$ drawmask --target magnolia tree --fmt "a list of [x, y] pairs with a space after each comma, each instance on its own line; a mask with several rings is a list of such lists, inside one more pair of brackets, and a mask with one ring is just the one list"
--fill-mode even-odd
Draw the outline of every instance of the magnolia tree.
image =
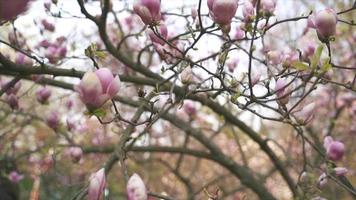
[[159, 0], [71, 0], [0, 0], [0, 73], [1, 82], [0, 97], [0, 200], [31, 199], [87, 199], [91, 200], [112, 199], [144, 200], [151, 199], [264, 199], [355, 199], [355, 170], [356, 100], [356, 46], [355, 17], [356, 3], [349, 0], [340, 1], [228, 0], [183, 0], [179, 1]]

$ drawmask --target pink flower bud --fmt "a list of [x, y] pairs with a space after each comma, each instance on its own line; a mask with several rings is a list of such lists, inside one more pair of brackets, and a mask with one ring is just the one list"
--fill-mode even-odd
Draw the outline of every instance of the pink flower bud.
[[47, 125], [51, 128], [53, 129], [57, 129], [59, 125], [59, 114], [55, 111], [53, 111], [47, 116], [46, 121]]
[[37, 100], [42, 104], [46, 103], [51, 95], [51, 90], [46, 87], [42, 87], [44, 88], [39, 88], [41, 89], [37, 90], [36, 95]]
[[185, 102], [183, 107], [185, 112], [190, 116], [192, 116], [196, 114], [196, 112], [197, 112], [193, 102], [191, 101], [187, 101]]
[[33, 63], [32, 60], [25, 55], [26, 54], [21, 53], [17, 53], [15, 61], [16, 64], [21, 65], [31, 65], [32, 67]]
[[294, 51], [292, 51], [285, 53], [283, 56], [283, 67], [285, 68], [289, 68], [292, 64], [294, 62], [299, 60], [299, 55], [298, 53]]
[[276, 7], [276, 1], [274, 0], [262, 0], [261, 3], [261, 8], [263, 12], [267, 15], [273, 15], [273, 13]]
[[49, 41], [45, 39], [46, 40], [43, 40], [37, 45], [44, 48], [48, 48], [50, 46], [50, 42]]
[[229, 62], [226, 63], [226, 64], [228, 68], [229, 72], [233, 73], [235, 69], [238, 65], [239, 61], [238, 59], [234, 59], [233, 61]]
[[287, 84], [284, 79], [278, 79], [276, 82], [275, 89], [276, 95], [278, 99], [278, 101], [277, 99], [278, 104], [282, 105], [286, 105], [289, 101], [289, 96], [290, 98], [289, 92], [290, 94], [291, 90], [290, 88], [286, 88]]
[[252, 74], [251, 81], [252, 86], [256, 85], [260, 80], [261, 76], [261, 73], [258, 71], [256, 71], [256, 72]]
[[70, 110], [73, 106], [74, 103], [72, 99], [69, 99], [67, 100], [65, 105], [68, 110]]
[[43, 4], [45, 9], [48, 11], [50, 10], [51, 6], [51, 2], [46, 2]]
[[193, 78], [193, 73], [191, 67], [187, 67], [181, 72], [180, 76], [181, 78], [181, 82], [184, 84], [187, 84], [192, 82]]
[[[153, 43], [157, 43], [161, 45], [164, 45], [165, 43], [165, 41], [161, 39], [150, 29], [148, 30], [148, 34], [150, 38]], [[166, 40], [167, 40], [168, 35], [168, 31], [166, 26], [163, 24], [161, 24], [158, 29], [160, 36]]]
[[267, 57], [270, 63], [274, 65], [277, 65], [281, 63], [283, 58], [283, 56], [281, 52], [276, 50], [271, 50], [273, 51], [269, 51], [267, 54]]
[[76, 127], [74, 121], [69, 118], [67, 118], [66, 121], [68, 131], [74, 130]]
[[327, 183], [328, 182], [326, 173], [322, 173], [318, 179], [318, 185], [320, 188], [324, 187]]
[[307, 58], [308, 57], [312, 56], [314, 54], [316, 47], [315, 43], [314, 43], [311, 42], [307, 44], [303, 49], [303, 57]]
[[19, 108], [18, 97], [16, 95], [12, 94], [6, 96], [6, 101], [11, 108], [11, 109], [15, 109], [14, 110]]
[[42, 25], [44, 29], [49, 31], [52, 32], [56, 29], [55, 28], [54, 24], [53, 24], [49, 22], [45, 19], [44, 18], [41, 22]]
[[17, 16], [25, 11], [26, 11], [29, 1], [30, 0], [3, 0], [1, 1], [0, 2], [0, 20], [10, 20]]
[[100, 107], [107, 101], [112, 98], [118, 93], [120, 86], [120, 80], [118, 76], [114, 77], [111, 71], [107, 68], [102, 68], [94, 72], [86, 72], [83, 77], [79, 85], [75, 86], [75, 90], [79, 93], [79, 96], [81, 100], [88, 108], [90, 110], [96, 109]]
[[24, 176], [20, 174], [16, 171], [11, 171], [9, 175], [8, 176], [9, 180], [14, 183], [19, 183], [24, 177]]
[[100, 170], [95, 173], [91, 175], [89, 184], [88, 193], [88, 200], [100, 200], [100, 199], [105, 188], [106, 183], [105, 170], [106, 169], [102, 168]]
[[214, 22], [218, 24], [223, 25], [230, 24], [232, 19], [235, 15], [238, 7], [238, 1], [236, 0], [208, 0], [207, 3], [208, 3], [209, 11], [210, 14]]
[[136, 14], [140, 16], [141, 20], [147, 25], [158, 25], [161, 19], [160, 4], [160, 0], [138, 0], [138, 2], [134, 5], [133, 9]]
[[194, 8], [191, 8], [191, 15], [194, 21], [196, 19], [198, 15], [198, 11]]
[[244, 7], [243, 8], [243, 12], [244, 22], [249, 23], [253, 21], [254, 15], [254, 9], [253, 4], [249, 1], [245, 1]]
[[127, 194], [128, 200], [147, 200], [148, 198], [146, 187], [143, 181], [139, 175], [135, 173], [129, 179], [127, 185]]
[[339, 141], [334, 141], [330, 136], [326, 136], [324, 140], [324, 148], [326, 149], [326, 153], [328, 158], [333, 161], [336, 161], [341, 160], [343, 156], [345, 151], [345, 147], [343, 143]]
[[79, 162], [83, 155], [83, 151], [82, 150], [80, 147], [71, 147], [69, 150], [70, 155], [73, 162], [75, 163]]
[[[19, 91], [21, 87], [21, 83], [19, 80], [15, 85], [7, 89], [6, 92], [7, 95], [13, 94], [17, 94], [18, 90]], [[10, 83], [10, 81], [8, 82], [1, 82], [2, 89], [4, 89], [6, 87], [8, 86], [6, 85]]]
[[337, 177], [338, 176], [344, 176], [348, 171], [348, 169], [343, 167], [337, 167], [333, 169]]
[[330, 9], [325, 9], [320, 11], [315, 15], [315, 17], [314, 22], [317, 33], [318, 36], [321, 41], [326, 41], [330, 38], [328, 37], [334, 36], [336, 32], [337, 16], [334, 10]]
[[303, 107], [302, 110], [295, 112], [294, 115], [298, 123], [304, 125], [310, 122], [314, 116], [315, 110], [315, 103], [313, 102]]
[[235, 30], [236, 31], [235, 34], [234, 39], [237, 40], [241, 40], [245, 37], [245, 33], [244, 30], [241, 29], [241, 26], [237, 26]]

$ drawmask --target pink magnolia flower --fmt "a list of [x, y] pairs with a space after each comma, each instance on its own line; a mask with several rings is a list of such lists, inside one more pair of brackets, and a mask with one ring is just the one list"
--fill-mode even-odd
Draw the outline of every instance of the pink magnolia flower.
[[289, 94], [291, 90], [289, 90], [291, 89], [286, 87], [287, 85], [286, 81], [283, 79], [278, 79], [276, 82], [275, 89], [274, 89], [276, 93], [277, 98], [280, 98], [276, 101], [281, 105], [286, 105], [289, 101], [289, 96], [291, 96], [286, 94]]
[[307, 58], [313, 55], [315, 51], [316, 47], [316, 44], [312, 42], [310, 42], [302, 48], [302, 54], [304, 58]]
[[343, 156], [345, 151], [345, 147], [343, 143], [339, 141], [334, 141], [331, 136], [326, 136], [324, 140], [324, 147], [326, 150], [326, 154], [329, 159], [333, 161], [337, 161], [341, 160]]
[[198, 15], [198, 13], [197, 9], [193, 8], [191, 8], [191, 15], [194, 21], [197, 17]]
[[99, 200], [105, 188], [106, 183], [105, 170], [106, 169], [102, 168], [100, 170], [95, 173], [91, 175], [89, 184], [88, 193], [88, 200]]
[[70, 155], [73, 162], [75, 163], [79, 162], [83, 155], [83, 152], [81, 148], [79, 147], [70, 147], [69, 150]]
[[27, 65], [32, 66], [33, 64], [33, 63], [32, 59], [31, 59], [24, 54], [22, 53], [17, 53], [15, 61], [16, 64], [21, 65]]
[[127, 185], [127, 192], [128, 200], [147, 200], [148, 198], [146, 187], [143, 181], [139, 175], [135, 173], [129, 179]]
[[337, 15], [334, 10], [328, 8], [320, 11], [317, 13], [316, 14], [313, 21], [314, 23], [315, 28], [317, 32], [317, 34], [320, 40], [324, 42], [328, 40], [331, 36], [334, 36], [336, 32], [337, 16]]
[[245, 37], [245, 33], [244, 30], [242, 30], [241, 26], [237, 26], [235, 30], [236, 31], [235, 34], [234, 39], [236, 40], [240, 40], [244, 38]]
[[344, 176], [348, 171], [348, 169], [343, 167], [336, 167], [333, 169], [337, 177], [338, 176]]
[[107, 68], [101, 68], [94, 72], [86, 72], [83, 77], [80, 83], [76, 87], [75, 85], [75, 89], [79, 94], [79, 96], [82, 102], [86, 105], [89, 110], [94, 110], [100, 107], [107, 101], [112, 98], [118, 93], [120, 86], [120, 80], [118, 76], [114, 76], [111, 71]]
[[239, 61], [238, 59], [233, 59], [235, 60], [226, 63], [226, 64], [228, 68], [229, 72], [233, 73], [235, 69], [238, 65]]
[[276, 2], [277, 4], [276, 0], [261, 0], [261, 8], [263, 12], [267, 15], [273, 15], [273, 11], [274, 13], [276, 6]]
[[49, 22], [45, 19], [44, 19], [40, 21], [42, 22], [41, 23], [44, 29], [50, 31], [50, 32], [54, 32], [55, 28], [54, 24]]
[[25, 176], [20, 174], [16, 171], [11, 171], [9, 175], [8, 176], [9, 180], [14, 183], [19, 183], [24, 177]]
[[58, 112], [54, 111], [53, 111], [47, 116], [46, 121], [47, 125], [51, 128], [53, 129], [57, 129], [59, 125], [59, 116]]
[[238, 1], [236, 0], [208, 0], [207, 3], [209, 8], [209, 12], [214, 22], [221, 25], [226, 25], [230, 24], [232, 19], [235, 15], [238, 7]]
[[18, 15], [26, 11], [28, 4], [30, 0], [3, 0], [1, 1], [0, 2], [0, 20], [10, 20], [14, 18]]
[[[150, 38], [153, 43], [157, 43], [161, 45], [164, 45], [165, 43], [165, 41], [161, 39], [150, 29], [148, 30], [148, 34]], [[166, 40], [167, 40], [168, 36], [168, 30], [166, 26], [167, 25], [161, 24], [158, 29], [160, 36]]]
[[270, 63], [274, 65], [277, 65], [281, 63], [283, 58], [283, 56], [281, 52], [277, 50], [271, 50], [273, 51], [269, 51], [267, 54], [267, 57]]
[[191, 67], [187, 67], [181, 72], [180, 76], [181, 78], [181, 82], [184, 84], [187, 84], [192, 82], [193, 78], [193, 73]]
[[37, 90], [36, 95], [37, 100], [41, 103], [44, 104], [42, 103], [46, 103], [51, 95], [51, 90], [46, 87], [42, 87], [44, 88], [39, 88], [41, 89]]
[[67, 128], [69, 131], [74, 130], [76, 127], [76, 125], [72, 119], [68, 118], [66, 120]]
[[294, 62], [299, 60], [299, 56], [298, 52], [294, 51], [291, 51], [284, 53], [283, 58], [283, 67], [285, 68], [289, 68], [292, 64]]
[[10, 109], [14, 109], [14, 110], [19, 108], [18, 97], [16, 95], [12, 94], [8, 95], [7, 95], [5, 100], [10, 107], [12, 108]]
[[253, 4], [249, 1], [245, 1], [243, 9], [243, 12], [244, 22], [249, 23], [253, 21], [254, 15], [254, 9]]
[[302, 124], [304, 125], [308, 123], [313, 119], [315, 111], [315, 104], [314, 102], [305, 106], [299, 111], [295, 112], [294, 115], [298, 123]]
[[138, 2], [134, 5], [133, 9], [136, 14], [140, 16], [141, 20], [147, 25], [158, 25], [161, 19], [160, 4], [160, 0], [138, 0]]
[[[17, 94], [17, 93], [20, 89], [22, 84], [21, 83], [19, 80], [15, 85], [7, 89], [6, 92], [7, 95], [13, 94]], [[10, 83], [10, 81], [6, 82], [1, 82], [2, 89], [4, 89], [6, 87], [8, 86], [6, 85]]]
[[191, 101], [187, 101], [185, 102], [183, 107], [185, 112], [190, 116], [191, 116], [195, 115], [197, 111], [195, 105], [194, 107], [194, 103]]

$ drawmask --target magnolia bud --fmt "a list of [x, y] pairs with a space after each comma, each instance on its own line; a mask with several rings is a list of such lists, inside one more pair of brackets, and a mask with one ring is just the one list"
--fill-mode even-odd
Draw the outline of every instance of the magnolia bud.
[[70, 155], [73, 162], [75, 163], [79, 162], [83, 155], [83, 151], [82, 150], [80, 147], [71, 147], [69, 150]]
[[209, 8], [209, 12], [214, 22], [215, 22], [221, 25], [225, 25], [230, 24], [232, 19], [235, 15], [238, 7], [238, 1], [236, 0], [208, 0], [207, 3]]
[[193, 76], [192, 70], [191, 67], [187, 67], [181, 72], [180, 76], [181, 78], [181, 82], [184, 84], [188, 84], [192, 82]]
[[228, 68], [229, 72], [233, 73], [239, 62], [239, 60], [237, 59], [232, 60], [234, 61], [228, 62], [226, 64]]
[[303, 107], [301, 111], [295, 112], [294, 115], [296, 119], [300, 124], [304, 125], [310, 122], [314, 116], [315, 110], [315, 103], [313, 102]]
[[[164, 45], [165, 43], [165, 41], [161, 39], [150, 29], [148, 30], [148, 34], [150, 38], [153, 43], [159, 43], [157, 44]], [[166, 25], [162, 24], [161, 24], [158, 29], [160, 35], [163, 39], [167, 40], [168, 35], [168, 31]]]
[[146, 187], [143, 181], [139, 175], [135, 173], [129, 179], [127, 185], [127, 192], [128, 200], [147, 200], [148, 198]]
[[319, 38], [322, 42], [327, 42], [330, 37], [335, 35], [336, 31], [337, 17], [337, 15], [334, 10], [330, 9], [325, 9], [321, 11], [320, 11], [315, 15], [314, 22], [315, 28], [317, 32], [317, 34]]
[[20, 174], [16, 171], [11, 171], [9, 175], [8, 176], [9, 180], [13, 183], [19, 183], [24, 177], [24, 176]]
[[74, 122], [72, 122], [74, 121], [69, 118], [67, 118], [66, 121], [68, 131], [71, 131], [75, 129], [76, 127]]
[[55, 28], [54, 24], [53, 24], [49, 22], [45, 19], [44, 18], [41, 22], [42, 25], [44, 29], [49, 31], [52, 32], [56, 29]]
[[261, 8], [263, 12], [267, 15], [273, 15], [273, 13], [276, 7], [276, 0], [261, 0]]
[[337, 167], [333, 169], [337, 177], [338, 176], [344, 176], [348, 171], [348, 169], [343, 167]]
[[245, 1], [244, 7], [243, 8], [243, 12], [244, 22], [249, 23], [253, 21], [254, 13], [254, 8], [251, 2], [249, 1]]
[[36, 95], [37, 100], [42, 104], [46, 103], [51, 95], [51, 90], [50, 90], [46, 87], [42, 87], [44, 88], [39, 88], [41, 89], [37, 90]]
[[53, 111], [47, 116], [46, 121], [47, 125], [51, 128], [53, 129], [57, 129], [59, 125], [59, 114], [55, 111]]
[[330, 136], [326, 136], [324, 140], [324, 148], [326, 149], [326, 153], [328, 158], [333, 161], [336, 161], [341, 160], [343, 156], [345, 151], [345, 147], [343, 143], [339, 141], [334, 141]]
[[276, 50], [272, 50], [274, 51], [270, 51], [267, 53], [267, 57], [270, 63], [274, 65], [277, 65], [281, 63], [282, 61], [283, 56], [281, 52]]
[[138, 2], [134, 5], [133, 9], [136, 14], [140, 16], [141, 20], [147, 25], [158, 25], [161, 19], [160, 4], [160, 0], [138, 0]]
[[100, 198], [105, 188], [106, 183], [105, 170], [106, 169], [102, 168], [100, 170], [95, 173], [91, 175], [89, 184], [88, 193], [88, 200], [100, 200]]
[[251, 82], [252, 86], [256, 85], [260, 80], [261, 76], [261, 74], [258, 70], [257, 72], [253, 73], [251, 78]]
[[6, 96], [6, 101], [11, 108], [11, 109], [15, 109], [14, 110], [19, 108], [18, 99], [19, 98], [15, 95], [13, 94], [9, 94], [11, 95]]
[[198, 11], [194, 8], [191, 8], [191, 15], [193, 19], [194, 21], [198, 15]]
[[195, 115], [197, 111], [195, 107], [193, 102], [191, 101], [187, 101], [185, 102], [183, 107], [185, 112], [190, 116], [191, 116]]
[[236, 31], [235, 34], [234, 39], [237, 40], [241, 40], [245, 37], [245, 33], [241, 28], [240, 26], [237, 26], [235, 30]]
[[287, 85], [284, 79], [278, 79], [276, 82], [275, 89], [276, 95], [278, 99], [277, 102], [281, 105], [286, 105], [289, 101], [289, 94], [291, 91], [291, 89], [290, 88], [286, 88]]

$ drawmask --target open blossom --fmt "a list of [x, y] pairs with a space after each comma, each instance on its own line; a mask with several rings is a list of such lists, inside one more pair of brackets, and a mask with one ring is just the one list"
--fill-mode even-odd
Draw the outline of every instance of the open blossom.
[[209, 11], [210, 14], [214, 22], [215, 22], [221, 25], [228, 25], [230, 24], [232, 19], [235, 15], [238, 7], [238, 1], [236, 0], [208, 0], [207, 3], [208, 3]]
[[88, 190], [88, 200], [100, 200], [100, 198], [105, 188], [106, 183], [105, 170], [106, 169], [102, 168], [100, 170], [95, 173], [91, 175]]
[[141, 20], [147, 25], [158, 25], [161, 19], [160, 2], [160, 0], [138, 0], [138, 2], [134, 5], [133, 9], [136, 14], [140, 16]]
[[0, 20], [10, 20], [14, 18], [18, 15], [27, 10], [28, 4], [30, 0], [1, 0], [0, 3]]
[[83, 77], [80, 83], [76, 87], [75, 85], [75, 89], [79, 94], [79, 96], [82, 102], [86, 105], [89, 110], [94, 110], [101, 107], [105, 102], [112, 98], [118, 93], [120, 86], [120, 80], [118, 76], [114, 76], [111, 71], [107, 68], [101, 68], [94, 72], [86, 72]]
[[294, 115], [299, 124], [303, 124], [303, 125], [308, 123], [313, 119], [315, 111], [315, 104], [314, 102], [305, 106], [299, 111], [295, 112]]
[[37, 100], [41, 103], [44, 104], [42, 103], [46, 103], [51, 95], [51, 90], [46, 87], [42, 87], [44, 88], [39, 88], [41, 89], [37, 90], [36, 95]]
[[326, 136], [324, 140], [324, 145], [323, 143], [325, 150], [326, 148], [326, 154], [329, 159], [333, 161], [337, 161], [341, 160], [343, 156], [345, 151], [345, 147], [343, 143], [339, 141], [334, 141], [331, 136]]
[[[148, 30], [148, 34], [150, 38], [153, 43], [159, 43], [157, 44], [164, 45], [165, 43], [165, 41], [161, 39], [150, 29]], [[158, 32], [161, 37], [166, 40], [167, 40], [168, 36], [168, 30], [166, 26], [167, 25], [161, 24], [158, 29], [159, 32]]]
[[129, 179], [127, 185], [127, 194], [128, 200], [147, 200], [148, 198], [146, 187], [143, 181], [139, 175], [135, 173]]

